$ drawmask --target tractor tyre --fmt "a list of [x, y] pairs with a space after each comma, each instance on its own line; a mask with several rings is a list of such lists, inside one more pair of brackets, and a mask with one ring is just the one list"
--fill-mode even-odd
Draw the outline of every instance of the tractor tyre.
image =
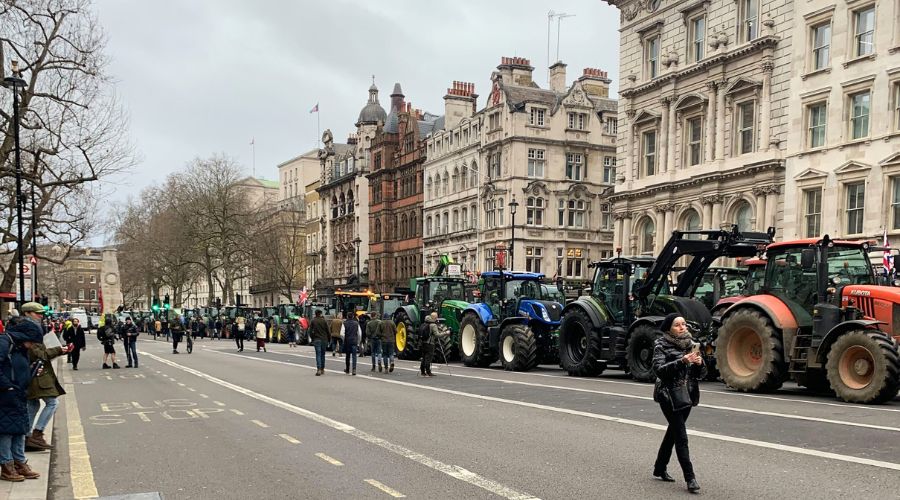
[[658, 338], [656, 331], [652, 326], [645, 324], [637, 327], [631, 334], [629, 338], [626, 350], [626, 357], [631, 377], [637, 381], [646, 382], [650, 382], [655, 381], [656, 376], [653, 367], [653, 356], [656, 339]]
[[598, 360], [601, 349], [601, 341], [595, 328], [601, 325], [594, 325], [586, 312], [576, 307], [564, 314], [561, 320], [559, 335], [559, 355], [561, 367], [572, 376], [590, 377], [600, 375], [605, 368], [605, 364]]
[[798, 384], [813, 392], [823, 394], [834, 394], [827, 377], [827, 371], [816, 369], [809, 369], [803, 373], [798, 373], [794, 375]]
[[466, 366], [473, 367], [486, 367], [492, 364], [496, 359], [496, 354], [493, 354], [488, 344], [489, 334], [487, 329], [478, 316], [473, 313], [468, 313], [464, 317], [460, 325], [460, 356], [462, 361]]
[[499, 347], [501, 364], [506, 371], [529, 371], [538, 365], [537, 343], [533, 330], [526, 324], [511, 324], [504, 328], [501, 334]]
[[900, 356], [894, 341], [879, 330], [852, 330], [839, 337], [832, 345], [828, 353], [826, 367], [827, 378], [837, 397], [847, 402], [879, 404], [892, 400], [900, 389]]
[[751, 309], [741, 309], [727, 317], [719, 331], [716, 348], [716, 363], [722, 378], [727, 386], [744, 392], [771, 392], [781, 387], [787, 374], [783, 344], [780, 334], [774, 327], [769, 319], [759, 312]]
[[399, 311], [395, 320], [396, 327], [395, 342], [396, 353], [398, 358], [408, 360], [417, 360], [420, 356], [420, 352], [418, 346], [418, 340], [414, 333], [415, 329], [411, 320], [405, 311]]
[[[439, 362], [447, 363], [456, 359], [458, 355], [453, 341], [452, 334], [437, 338], [435, 346], [435, 360], [439, 360]], [[445, 330], [449, 328], [442, 324], [439, 324], [439, 329]]]

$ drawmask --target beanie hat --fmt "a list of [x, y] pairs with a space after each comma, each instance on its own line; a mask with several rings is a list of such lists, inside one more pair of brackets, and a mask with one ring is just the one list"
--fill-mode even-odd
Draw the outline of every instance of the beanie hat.
[[681, 315], [677, 313], [670, 313], [664, 318], [660, 326], [660, 330], [664, 333], [668, 333], [671, 329], [673, 322], [679, 317], [681, 317]]

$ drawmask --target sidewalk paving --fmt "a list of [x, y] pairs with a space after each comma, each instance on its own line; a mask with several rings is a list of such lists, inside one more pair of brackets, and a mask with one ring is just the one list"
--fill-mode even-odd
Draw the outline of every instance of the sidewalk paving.
[[[57, 452], [57, 447], [54, 441], [54, 429], [56, 414], [46, 427], [44, 435], [46, 441], [55, 446], [51, 451], [31, 452], [26, 452], [27, 462], [31, 468], [40, 474], [40, 478], [16, 483], [5, 481], [0, 481], [0, 499], [21, 500], [45, 500], [48, 495], [51, 455]], [[54, 369], [60, 374], [59, 362]], [[65, 359], [62, 355], [59, 359]]]

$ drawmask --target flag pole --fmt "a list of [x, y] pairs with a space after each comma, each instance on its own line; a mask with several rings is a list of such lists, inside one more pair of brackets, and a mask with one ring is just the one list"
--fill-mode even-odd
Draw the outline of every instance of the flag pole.
[[[321, 138], [320, 119], [320, 114], [318, 110], [318, 108], [316, 112], [317, 120], [317, 148], [321, 148]], [[317, 109], [318, 107], [318, 102], [317, 105]]]

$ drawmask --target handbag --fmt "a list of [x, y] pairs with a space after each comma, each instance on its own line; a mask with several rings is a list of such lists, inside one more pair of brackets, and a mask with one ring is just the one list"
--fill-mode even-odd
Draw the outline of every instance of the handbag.
[[672, 406], [672, 410], [676, 412], [692, 407], [693, 403], [690, 394], [689, 388], [687, 380], [683, 380], [677, 383], [667, 385], [665, 389], [669, 397], [669, 401]]

